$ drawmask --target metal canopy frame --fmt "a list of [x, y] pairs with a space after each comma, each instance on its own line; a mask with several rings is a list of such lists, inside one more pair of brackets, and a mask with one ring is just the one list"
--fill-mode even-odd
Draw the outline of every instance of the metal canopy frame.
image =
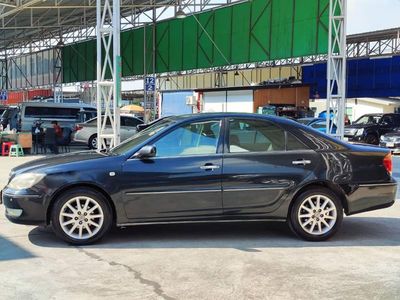
[[[100, 150], [108, 147], [112, 148], [120, 143], [120, 121], [119, 104], [121, 96], [120, 39], [120, 0], [103, 0], [97, 0], [97, 148]], [[111, 79], [107, 80], [108, 71], [111, 75]], [[107, 124], [109, 120], [111, 127], [111, 133]], [[101, 49], [105, 49], [104, 58]]]
[[346, 18], [347, 6], [346, 0], [330, 0], [329, 7], [328, 57], [327, 62], [327, 89], [326, 112], [326, 133], [341, 139], [343, 139], [344, 129], [344, 119], [346, 103]]

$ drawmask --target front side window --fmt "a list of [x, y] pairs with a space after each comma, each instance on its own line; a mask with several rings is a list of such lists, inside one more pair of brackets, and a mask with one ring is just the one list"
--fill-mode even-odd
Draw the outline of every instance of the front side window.
[[157, 151], [156, 157], [173, 157], [177, 156], [200, 155], [216, 154], [217, 150], [221, 127], [221, 120], [213, 120], [211, 121], [203, 121], [182, 125], [165, 136], [159, 139], [155, 144]]
[[279, 151], [285, 150], [285, 131], [269, 122], [257, 120], [246, 120], [234, 119], [229, 121], [229, 152], [233, 153], [248, 152], [256, 152]]

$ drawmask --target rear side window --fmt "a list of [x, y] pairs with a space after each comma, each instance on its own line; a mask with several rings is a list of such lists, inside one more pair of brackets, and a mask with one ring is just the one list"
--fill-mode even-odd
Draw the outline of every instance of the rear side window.
[[232, 153], [255, 152], [266, 152], [292, 150], [305, 150], [309, 148], [300, 141], [292, 134], [277, 126], [270, 122], [258, 120], [233, 119], [229, 121], [229, 152]]
[[121, 118], [121, 126], [135, 127], [135, 129], [138, 124], [140, 124], [144, 123], [139, 120], [134, 118]]
[[293, 135], [290, 132], [286, 132], [286, 150], [290, 151], [291, 150], [307, 150], [310, 149], [301, 142]]
[[250, 152], [257, 152], [280, 151], [285, 150], [285, 131], [271, 123], [258, 120], [233, 119], [229, 121], [229, 152], [233, 153]]

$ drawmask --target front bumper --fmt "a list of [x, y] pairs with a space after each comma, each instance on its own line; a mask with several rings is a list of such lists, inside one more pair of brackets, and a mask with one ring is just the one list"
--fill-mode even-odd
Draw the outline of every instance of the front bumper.
[[7, 219], [14, 223], [20, 224], [33, 225], [37, 225], [46, 224], [46, 209], [44, 205], [44, 201], [41, 195], [33, 194], [26, 194], [18, 192], [16, 193], [12, 190], [8, 190], [7, 188], [1, 192], [1, 201], [4, 205]]
[[375, 210], [392, 206], [395, 202], [397, 189], [397, 183], [394, 181], [389, 183], [369, 184], [361, 184], [354, 188], [353, 192], [350, 193], [347, 198], [347, 202], [348, 206], [346, 214], [350, 215], [363, 212]]

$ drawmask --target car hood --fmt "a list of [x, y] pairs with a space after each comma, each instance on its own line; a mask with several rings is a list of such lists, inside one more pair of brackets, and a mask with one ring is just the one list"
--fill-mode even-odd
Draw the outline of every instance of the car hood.
[[46, 157], [29, 162], [21, 165], [11, 170], [11, 176], [21, 173], [28, 172], [33, 170], [38, 171], [42, 169], [75, 162], [79, 162], [97, 159], [104, 159], [110, 156], [107, 154], [95, 151], [84, 151], [80, 152], [77, 152], [65, 154]]
[[388, 137], [400, 137], [400, 131], [395, 131], [387, 133], [383, 136]]

